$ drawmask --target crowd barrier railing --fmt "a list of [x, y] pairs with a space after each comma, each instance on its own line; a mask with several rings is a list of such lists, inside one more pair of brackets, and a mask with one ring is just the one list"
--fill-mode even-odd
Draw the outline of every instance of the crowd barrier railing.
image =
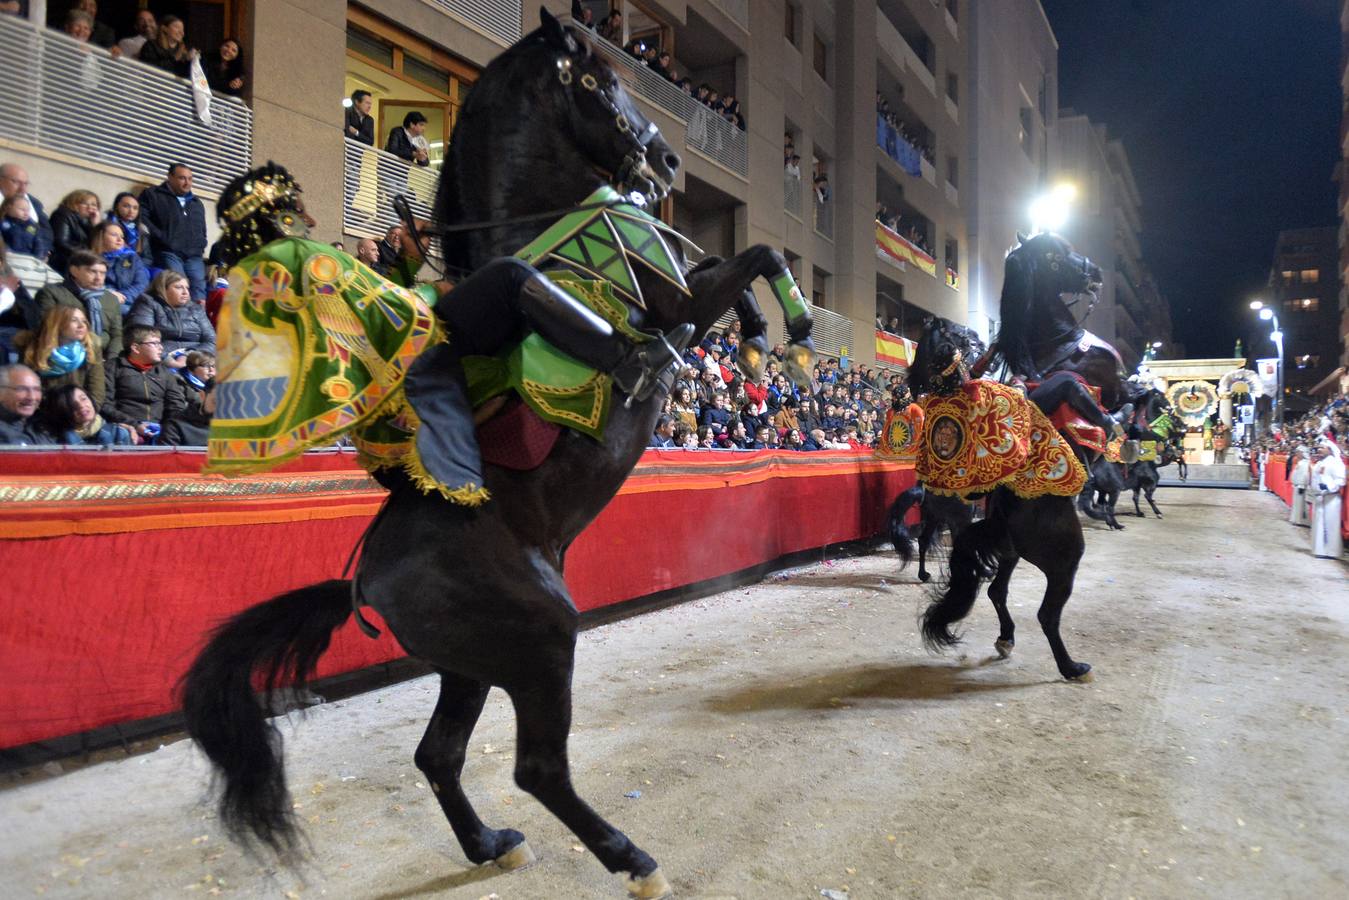
[[[11, 452], [0, 458], [0, 541], [11, 588], [0, 595], [0, 749], [173, 713], [175, 686], [211, 628], [223, 619], [276, 594], [341, 575], [348, 556], [386, 496], [345, 450], [309, 454], [266, 475], [229, 479], [201, 476], [202, 452], [166, 449], [137, 453]], [[876, 537], [890, 502], [914, 483], [912, 466], [876, 459], [867, 451], [647, 451], [614, 499], [568, 550], [566, 581], [583, 613], [768, 568], [776, 560], [825, 546]], [[371, 641], [349, 622], [339, 630], [318, 668], [322, 678], [393, 661], [404, 654], [389, 632]]]

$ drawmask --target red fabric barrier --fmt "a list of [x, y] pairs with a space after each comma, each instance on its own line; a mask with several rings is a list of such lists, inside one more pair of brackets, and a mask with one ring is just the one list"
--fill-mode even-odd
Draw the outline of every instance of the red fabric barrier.
[[[350, 454], [309, 455], [280, 475], [226, 482], [186, 475], [196, 454], [169, 451], [142, 454], [0, 453], [0, 539], [8, 588], [0, 597], [0, 745], [8, 747], [174, 711], [174, 687], [214, 623], [269, 596], [338, 575], [383, 494], [352, 470]], [[804, 453], [780, 452], [650, 451], [617, 497], [568, 552], [567, 579], [580, 610], [593, 609], [739, 571], [796, 551], [875, 535], [894, 496], [914, 483], [912, 468], [847, 451]], [[397, 659], [403, 651], [388, 634], [373, 642], [349, 623], [340, 630], [318, 668], [322, 677]], [[61, 471], [61, 478], [39, 477], [41, 471]]]
[[1285, 504], [1291, 505], [1292, 499], [1292, 488], [1286, 468], [1287, 460], [1285, 456], [1271, 454], [1267, 459], [1265, 471], [1265, 483], [1269, 490], [1281, 498]]

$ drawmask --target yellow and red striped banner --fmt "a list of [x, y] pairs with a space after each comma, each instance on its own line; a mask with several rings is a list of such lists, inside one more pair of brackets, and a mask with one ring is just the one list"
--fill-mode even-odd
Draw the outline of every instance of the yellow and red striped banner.
[[901, 263], [910, 263], [933, 277], [937, 276], [936, 262], [934, 258], [877, 220], [875, 224], [876, 244], [878, 252]]
[[877, 330], [875, 334], [875, 353], [877, 361], [881, 363], [906, 368], [912, 363], [916, 349], [916, 343], [900, 336], [885, 331]]

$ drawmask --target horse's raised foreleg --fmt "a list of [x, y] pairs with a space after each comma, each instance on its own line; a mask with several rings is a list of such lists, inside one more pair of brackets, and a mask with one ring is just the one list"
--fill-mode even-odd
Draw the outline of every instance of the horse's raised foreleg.
[[790, 342], [784, 364], [785, 373], [800, 386], [809, 382], [814, 358], [814, 349], [810, 337], [812, 322], [809, 305], [799, 290], [783, 256], [771, 247], [759, 243], [734, 256], [711, 265], [701, 265], [688, 274], [687, 282], [693, 297], [695, 327], [700, 335], [705, 333], [729, 307], [743, 302], [743, 293], [757, 277], [764, 277], [783, 310]]
[[426, 732], [414, 755], [416, 765], [424, 773], [466, 856], [472, 862], [480, 864], [493, 861], [505, 869], [518, 868], [535, 860], [521, 833], [510, 829], [494, 830], [483, 824], [463, 792], [460, 777], [465, 760], [467, 744], [491, 686], [442, 670], [440, 696]]
[[535, 797], [573, 832], [608, 870], [628, 873], [627, 888], [637, 898], [654, 898], [668, 896], [669, 888], [654, 859], [633, 844], [625, 835], [602, 818], [578, 796], [571, 782], [567, 751], [567, 739], [571, 724], [572, 700], [572, 661], [569, 653], [564, 661], [556, 657], [550, 664], [536, 666], [529, 683], [506, 687], [516, 710], [518, 727], [515, 778], [520, 787]]
[[1000, 625], [1000, 634], [995, 643], [995, 650], [1001, 658], [1007, 658], [1011, 655], [1015, 642], [1014, 638], [1015, 624], [1007, 608], [1010, 578], [1020, 558], [1013, 556], [1003, 556], [998, 571], [988, 588], [988, 594], [997, 614]]

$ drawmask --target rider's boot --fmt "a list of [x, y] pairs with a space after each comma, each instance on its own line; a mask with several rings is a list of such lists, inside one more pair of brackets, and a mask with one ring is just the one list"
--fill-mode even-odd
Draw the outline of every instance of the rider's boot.
[[1129, 422], [1132, 416], [1135, 406], [1131, 403], [1126, 403], [1118, 410], [1109, 416], [1112, 424], [1111, 433], [1112, 437], [1121, 438], [1126, 437], [1125, 428], [1125, 423]]
[[666, 335], [657, 330], [643, 331], [651, 340], [638, 343], [621, 334], [608, 322], [539, 273], [528, 279], [521, 289], [519, 297], [520, 307], [531, 327], [556, 348], [586, 364], [611, 375], [616, 385], [628, 395], [630, 402], [642, 402], [657, 393], [667, 394], [682, 364], [682, 352], [693, 338], [693, 325], [685, 323]]

